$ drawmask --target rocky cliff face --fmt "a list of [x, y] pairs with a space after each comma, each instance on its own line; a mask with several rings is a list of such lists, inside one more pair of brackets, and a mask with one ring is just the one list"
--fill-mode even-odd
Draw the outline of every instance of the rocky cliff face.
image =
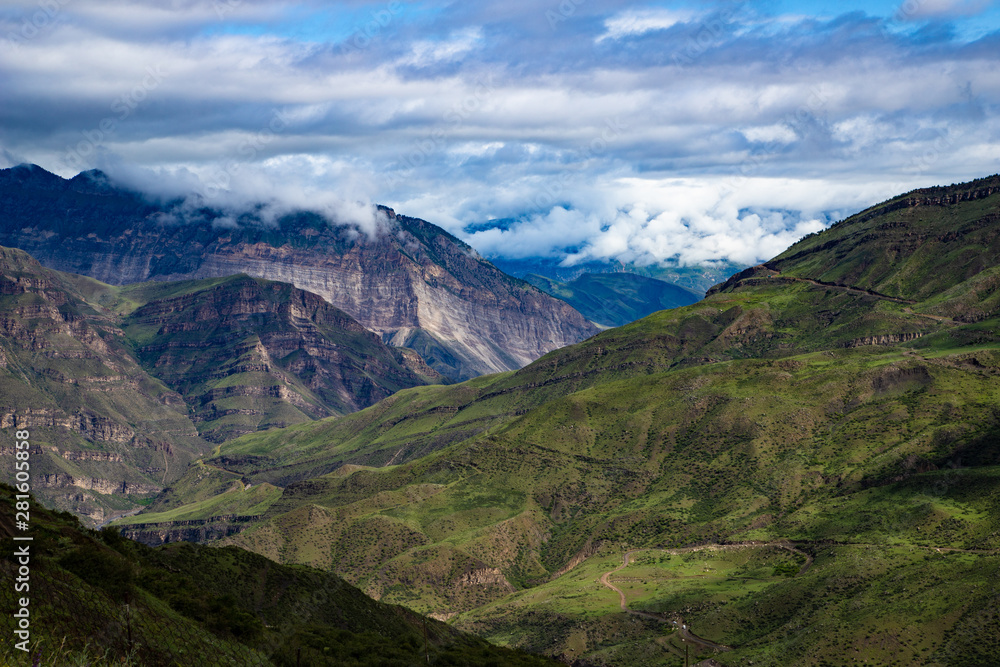
[[[414, 368], [405, 355], [385, 345], [377, 336], [320, 297], [288, 285], [242, 275], [219, 281], [199, 281], [178, 286], [182, 293], [158, 298], [133, 311], [122, 325], [144, 367], [185, 398], [201, 435], [214, 443], [264, 428], [279, 427], [329, 416], [346, 414], [367, 407], [399, 390], [428, 383], [422, 365]], [[123, 290], [126, 298], [138, 296], [145, 287]]]
[[519, 367], [554, 349], [576, 342], [596, 333], [596, 329], [571, 307], [496, 269], [459, 240], [432, 224], [382, 209], [382, 230], [373, 238], [349, 226], [335, 226], [313, 214], [290, 215], [271, 227], [244, 215], [237, 227], [219, 228], [213, 225], [222, 215], [206, 209], [180, 223], [169, 208], [148, 205], [139, 195], [111, 188], [100, 174], [88, 172], [66, 181], [37, 167], [22, 166], [0, 171], [0, 244], [25, 249], [47, 266], [93, 277], [112, 284], [225, 276], [240, 273], [289, 283], [324, 298], [394, 345], [415, 348], [434, 369], [455, 380]]
[[[99, 523], [151, 496], [179, 477], [189, 462], [210, 450], [210, 444], [253, 431], [357, 411], [403, 389], [439, 379], [414, 354], [392, 349], [353, 319], [318, 296], [287, 285], [241, 275], [208, 281], [141, 284], [118, 289], [89, 279], [44, 268], [24, 251], [0, 247], [0, 428], [29, 430], [33, 489], [48, 503]], [[0, 468], [13, 480], [15, 449], [0, 445]]]
[[[154, 493], [181, 474], [189, 461], [209, 448], [189, 418], [183, 399], [144, 371], [131, 354], [124, 336], [111, 317], [94, 310], [57, 272], [47, 270], [22, 251], [0, 248], [0, 419], [0, 426], [9, 433], [18, 428], [30, 431], [32, 489], [49, 503], [100, 523], [114, 508], [130, 504], [129, 498]], [[0, 465], [7, 479], [13, 479], [14, 448], [0, 447]]]

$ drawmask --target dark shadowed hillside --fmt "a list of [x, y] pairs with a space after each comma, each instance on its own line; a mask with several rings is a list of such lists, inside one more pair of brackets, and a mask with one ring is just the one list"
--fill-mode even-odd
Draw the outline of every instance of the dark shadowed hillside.
[[442, 665], [546, 665], [554, 662], [496, 646], [398, 606], [377, 603], [332, 574], [298, 566], [284, 566], [237, 548], [213, 549], [187, 543], [156, 550], [122, 539], [113, 529], [97, 533], [82, 529], [72, 516], [31, 505], [31, 542], [15, 542], [12, 537], [26, 535], [14, 526], [14, 489], [0, 484], [0, 571], [5, 582], [14, 582], [18, 563], [12, 553], [28, 544], [31, 556], [29, 599], [30, 639], [27, 652], [17, 649], [13, 634], [14, 586], [5, 586], [0, 595], [7, 613], [1, 627], [6, 639], [0, 646], [0, 661], [12, 667], [35, 665], [130, 665], [146, 667], [185, 665], [284, 666], [303, 665], [404, 666], [431, 662]]

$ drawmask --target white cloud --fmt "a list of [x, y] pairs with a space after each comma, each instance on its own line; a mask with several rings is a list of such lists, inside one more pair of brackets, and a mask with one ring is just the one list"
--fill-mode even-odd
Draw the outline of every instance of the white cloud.
[[217, 224], [231, 226], [240, 214], [252, 212], [266, 223], [272, 224], [285, 215], [299, 211], [309, 211], [321, 214], [330, 224], [355, 226], [371, 237], [388, 227], [388, 218], [377, 210], [371, 199], [372, 183], [355, 165], [320, 158], [310, 155], [281, 157], [250, 164], [230, 163], [228, 170], [215, 167], [188, 166], [144, 168], [111, 159], [99, 166], [116, 182], [143, 192], [164, 202], [178, 199], [183, 200], [174, 214], [180, 216], [190, 215], [205, 205], [227, 214]]
[[453, 33], [447, 40], [441, 41], [422, 40], [414, 43], [409, 54], [398, 61], [398, 65], [422, 67], [441, 62], [455, 61], [473, 50], [482, 39], [482, 29], [478, 27], [470, 27]]
[[492, 229], [464, 236], [466, 241], [486, 256], [525, 257], [564, 257], [567, 265], [594, 260], [617, 260], [647, 264], [670, 261], [691, 265], [723, 259], [749, 264], [772, 258], [804, 235], [823, 229], [829, 222], [824, 213], [840, 205], [859, 209], [879, 198], [889, 184], [764, 178], [750, 179], [736, 187], [730, 179], [653, 179], [632, 177], [603, 182], [597, 190], [569, 194], [571, 208], [554, 207], [526, 218], [506, 230]]
[[782, 143], [786, 144], [791, 143], [796, 140], [797, 135], [791, 128], [786, 125], [776, 124], [771, 125], [747, 128], [740, 131], [748, 141], [756, 143]]
[[638, 36], [653, 31], [667, 29], [679, 23], [689, 22], [694, 15], [692, 12], [655, 8], [627, 10], [605, 21], [606, 32], [598, 37], [595, 41], [599, 42], [609, 39], [616, 40], [626, 37]]
[[[270, 28], [290, 25], [280, 12], [305, 12], [301, 4], [242, 0], [231, 25], [209, 16], [212, 2], [140, 0], [114, 16], [119, 0], [64, 4], [64, 18], [0, 57], [5, 102], [0, 107], [0, 144], [8, 152], [70, 177], [76, 172], [65, 159], [68, 149], [83, 145], [89, 161], [109, 154], [148, 170], [178, 187], [203, 188], [236, 161], [238, 174], [218, 192], [236, 205], [254, 195], [290, 204], [315, 203], [333, 217], [337, 206], [363, 208], [345, 215], [366, 221], [368, 202], [378, 201], [459, 232], [467, 224], [501, 216], [526, 220], [508, 232], [485, 232], [474, 239], [484, 252], [607, 257], [717, 259], [727, 254], [759, 258], [833, 211], [849, 212], [917, 185], [954, 182], [998, 171], [996, 146], [1000, 123], [994, 100], [1000, 99], [997, 54], [948, 34], [885, 33], [871, 16], [845, 15], [827, 25], [746, 8], [738, 39], [723, 29], [682, 67], [673, 64], [673, 53], [690, 53], [691, 30], [666, 28], [699, 19], [695, 14], [625, 3], [608, 19], [607, 5], [582, 4], [552, 31], [532, 3], [508, 3], [497, 17], [476, 3], [442, 3], [435, 11], [393, 20], [367, 48], [350, 49]], [[165, 75], [114, 129], [87, 145], [115, 102], [142, 82], [151, 66]], [[921, 12], [973, 12], [979, 4], [916, 0]], [[376, 6], [352, 1], [344, 26]], [[19, 17], [0, 9], [0, 42]], [[661, 31], [638, 49], [617, 41]], [[272, 136], [265, 133], [277, 111], [288, 122]], [[343, 31], [325, 24], [310, 35]], [[318, 22], [337, 14], [325, 5]], [[150, 36], [161, 18], [164, 32]]]

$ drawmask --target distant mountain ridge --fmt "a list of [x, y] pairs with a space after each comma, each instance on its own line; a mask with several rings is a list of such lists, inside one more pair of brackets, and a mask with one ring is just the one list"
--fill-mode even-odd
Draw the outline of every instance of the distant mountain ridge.
[[568, 303], [592, 321], [604, 327], [622, 326], [660, 310], [690, 305], [700, 300], [703, 294], [659, 280], [629, 273], [586, 273], [569, 282], [564, 283], [533, 274], [526, 275], [524, 279], [545, 292]]
[[213, 228], [223, 214], [207, 208], [196, 212], [201, 221], [174, 225], [164, 218], [171, 205], [155, 206], [136, 193], [115, 187], [101, 172], [85, 172], [67, 181], [36, 166], [24, 165], [0, 171], [0, 245], [22, 248], [50, 268], [87, 275], [111, 284], [218, 277], [241, 273], [291, 284], [323, 297], [393, 345], [415, 349], [434, 370], [458, 381], [486, 373], [517, 369], [545, 353], [595, 334], [597, 329], [571, 307], [496, 269], [460, 240], [428, 222], [382, 209], [389, 231], [370, 240], [351, 226], [336, 226], [309, 212], [286, 216], [273, 226], [263, 225], [250, 214], [243, 216], [236, 227]]

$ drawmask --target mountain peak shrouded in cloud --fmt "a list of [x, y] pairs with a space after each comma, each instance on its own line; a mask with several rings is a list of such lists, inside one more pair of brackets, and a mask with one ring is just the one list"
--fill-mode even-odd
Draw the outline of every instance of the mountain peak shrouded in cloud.
[[330, 224], [354, 227], [370, 238], [385, 232], [392, 226], [385, 212], [372, 203], [350, 198], [363, 193], [350, 173], [345, 181], [337, 181], [335, 174], [325, 174], [330, 180], [317, 183], [312, 177], [288, 178], [288, 172], [305, 167], [285, 165], [286, 172], [272, 165], [263, 165], [243, 168], [238, 175], [227, 175], [226, 180], [213, 179], [211, 172], [205, 177], [188, 169], [145, 168], [109, 160], [99, 172], [105, 181], [140, 193], [151, 202], [162, 205], [164, 210], [159, 216], [164, 223], [177, 224], [203, 221], [206, 209], [213, 211], [213, 226], [221, 228], [238, 226], [241, 220], [253, 220], [256, 224], [275, 225], [281, 218], [301, 212], [317, 213]]
[[[718, 2], [649, 2], [453, 3], [355, 0], [349, 3], [236, 0], [131, 3], [16, 0], [0, 7], [0, 72], [5, 96], [0, 111], [0, 163], [34, 162], [65, 177], [95, 167], [146, 192], [185, 197], [195, 191], [222, 208], [239, 208], [252, 199], [277, 216], [291, 207], [308, 207], [367, 229], [378, 223], [371, 201], [442, 225], [490, 257], [522, 257], [527, 253], [572, 262], [753, 261], [768, 257], [804, 233], [901, 191], [935, 183], [960, 181], [998, 170], [998, 3], [973, 0]], [[462, 232], [467, 226], [501, 218], [517, 221], [510, 228]]]

